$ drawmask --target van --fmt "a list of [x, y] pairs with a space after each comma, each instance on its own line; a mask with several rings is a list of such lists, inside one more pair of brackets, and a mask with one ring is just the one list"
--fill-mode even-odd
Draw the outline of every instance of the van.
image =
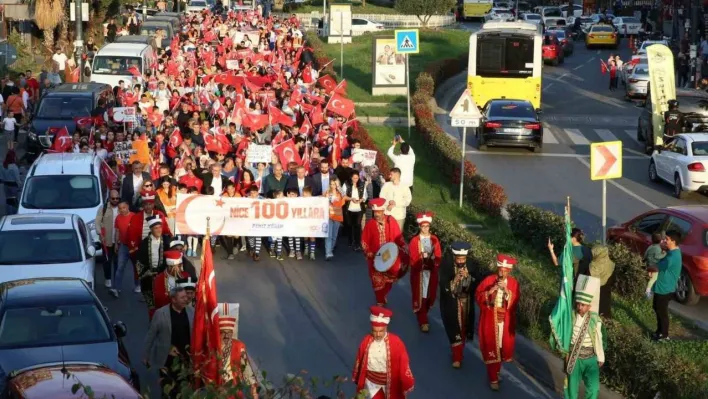
[[149, 17], [147, 22], [169, 22], [172, 26], [173, 32], [178, 32], [181, 27], [182, 22], [181, 22], [180, 18], [168, 16], [155, 15], [157, 16]]
[[153, 21], [149, 19], [141, 25], [140, 30], [140, 35], [147, 35], [154, 36], [158, 29], [162, 29], [165, 33], [161, 45], [162, 48], [168, 48], [175, 34], [175, 31], [171, 23], [167, 21]]
[[103, 161], [100, 157], [94, 154], [82, 153], [46, 153], [39, 156], [30, 168], [21, 194], [18, 209], [18, 214], [35, 214], [50, 213], [71, 214], [79, 216], [86, 225], [89, 236], [87, 240], [96, 248], [96, 254], [102, 257], [102, 248], [95, 220], [99, 208], [106, 203], [109, 192], [108, 182], [103, 177], [101, 172]]
[[67, 83], [50, 90], [40, 98], [30, 121], [30, 127], [27, 139], [26, 150], [30, 155], [35, 155], [51, 147], [53, 141], [52, 132], [47, 131], [51, 128], [59, 128], [66, 127], [70, 134], [76, 130], [76, 123], [74, 118], [90, 116], [93, 110], [97, 107], [99, 100], [104, 100], [107, 108], [113, 107], [115, 103], [114, 93], [111, 86], [103, 83]]
[[119, 81], [123, 80], [127, 83], [133, 83], [135, 79], [134, 75], [128, 69], [136, 66], [141, 75], [145, 75], [150, 70], [151, 66], [157, 64], [157, 55], [152, 46], [146, 44], [132, 43], [110, 43], [99, 50], [94, 57], [90, 78], [91, 82], [105, 83], [113, 87], [117, 86]]
[[158, 47], [154, 37], [153, 36], [139, 35], [127, 35], [125, 36], [120, 36], [116, 37], [114, 43], [130, 43], [147, 44], [154, 48], [153, 49], [157, 51]]

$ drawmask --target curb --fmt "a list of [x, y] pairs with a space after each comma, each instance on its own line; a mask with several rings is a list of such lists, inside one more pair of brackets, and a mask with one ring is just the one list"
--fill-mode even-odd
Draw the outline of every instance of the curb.
[[[404, 126], [408, 126], [406, 121], [407, 117], [370, 117], [361, 117], [361, 122], [365, 124], [378, 125], [387, 125]], [[414, 118], [411, 117], [409, 121], [410, 125], [414, 125]]]
[[378, 103], [356, 103], [357, 107], [362, 107], [379, 108], [388, 107], [405, 108], [407, 107], [407, 103], [380, 103], [376, 102]]

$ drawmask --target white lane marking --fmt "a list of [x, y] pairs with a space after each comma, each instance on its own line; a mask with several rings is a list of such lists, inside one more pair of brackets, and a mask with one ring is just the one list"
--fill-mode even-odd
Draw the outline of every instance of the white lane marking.
[[554, 133], [554, 131], [552, 127], [547, 125], [548, 124], [544, 124], [544, 129], [542, 141], [545, 145], [546, 143], [553, 144], [559, 144], [559, 142], [557, 138]]
[[569, 75], [569, 73], [566, 73], [562, 75], [558, 78], [559, 81], [563, 79], [565, 77]]
[[606, 129], [594, 129], [594, 130], [600, 137], [603, 141], [617, 141], [619, 140], [610, 130]]
[[564, 131], [569, 137], [573, 144], [578, 145], [589, 145], [590, 143], [582, 134], [579, 129], [564, 129]]
[[586, 63], [586, 64], [592, 62], [594, 59], [595, 61], [595, 57], [591, 57]]
[[628, 152], [631, 153], [639, 155], [637, 156], [639, 157], [634, 157], [637, 159], [648, 159], [652, 157], [648, 155], [647, 155], [642, 152], [638, 151], [628, 148], [624, 148], [623, 150]]
[[596, 53], [598, 55], [602, 52], [599, 50], [597, 50]]
[[553, 87], [554, 82], [551, 82], [551, 83], [547, 85], [547, 86], [542, 89], [542, 92], [551, 87], [552, 85]]
[[631, 130], [627, 129], [629, 130], [625, 130], [625, 133], [636, 143], [641, 145], [637, 137], [637, 130]]
[[574, 70], [574, 71], [579, 69], [585, 66], [585, 64], [580, 64], [582, 65], [579, 65], [572, 69]]
[[[510, 372], [502, 365], [501, 375], [504, 379], [509, 381], [520, 388], [533, 398], [541, 399], [542, 397], [551, 398], [545, 391], [543, 396], [519, 379]], [[473, 341], [467, 341], [465, 347], [470, 351], [478, 358], [481, 360], [483, 359], [480, 350], [476, 344], [477, 340], [477, 335], [476, 333]], [[439, 327], [444, 329], [444, 326], [441, 320], [438, 316], [431, 316], [430, 319], [436, 323]]]
[[[628, 195], [652, 209], [656, 209], [660, 207], [656, 205], [645, 199], [639, 195], [628, 189], [618, 183], [613, 179], [608, 179], [608, 183], [614, 186]], [[578, 161], [590, 169], [590, 163], [586, 160], [582, 158], [577, 158]]]
[[[549, 153], [515, 152], [493, 151], [487, 151], [469, 150], [465, 152], [468, 154], [498, 156], [516, 156], [539, 157], [573, 158], [586, 159], [591, 156], [583, 154], [561, 153]], [[626, 160], [642, 160], [649, 158], [645, 155], [637, 156], [626, 155], [626, 156], [621, 157]], [[628, 151], [630, 150], [626, 149], [624, 150]]]

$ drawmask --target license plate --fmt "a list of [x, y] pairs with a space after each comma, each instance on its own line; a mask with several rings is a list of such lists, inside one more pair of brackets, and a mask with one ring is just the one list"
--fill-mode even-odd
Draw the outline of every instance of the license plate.
[[516, 134], [520, 134], [524, 132], [524, 129], [520, 128], [504, 128], [503, 131], [505, 133]]

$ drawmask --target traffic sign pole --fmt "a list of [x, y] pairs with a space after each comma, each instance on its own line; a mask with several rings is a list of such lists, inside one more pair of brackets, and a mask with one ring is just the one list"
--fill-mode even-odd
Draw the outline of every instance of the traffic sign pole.
[[419, 40], [419, 33], [418, 29], [406, 29], [404, 30], [397, 30], [394, 32], [396, 45], [396, 54], [404, 54], [405, 56], [406, 73], [407, 105], [407, 115], [408, 137], [410, 140], [411, 132], [411, 117], [410, 94], [410, 81], [409, 58], [409, 54], [418, 54], [420, 45]]
[[602, 242], [604, 246], [606, 243], [607, 221], [607, 192], [606, 179], [603, 179], [602, 182]]
[[591, 146], [591, 157], [590, 174], [591, 180], [602, 180], [602, 243], [606, 245], [607, 239], [607, 188], [606, 181], [609, 179], [622, 178], [622, 141], [615, 141], [613, 142], [607, 142], [593, 143]]
[[461, 148], [461, 157], [460, 174], [459, 197], [459, 207], [461, 208], [463, 205], [463, 198], [464, 176], [464, 171], [466, 152], [466, 137], [467, 133], [466, 132], [467, 128], [463, 127], [462, 139]]
[[405, 55], [406, 63], [406, 77], [407, 99], [407, 116], [408, 136], [409, 140], [411, 136], [411, 120], [410, 122], [411, 117], [410, 94], [410, 84], [409, 61], [409, 55], [407, 54]]

